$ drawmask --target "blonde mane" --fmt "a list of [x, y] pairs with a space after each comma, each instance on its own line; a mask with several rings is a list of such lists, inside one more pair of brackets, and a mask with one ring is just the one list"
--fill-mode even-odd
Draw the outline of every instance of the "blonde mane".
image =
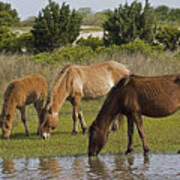
[[57, 91], [60, 87], [62, 84], [62, 80], [66, 79], [64, 78], [69, 68], [70, 67], [73, 65], [66, 65], [58, 74], [56, 77], [56, 78], [52, 85], [52, 88], [49, 90], [46, 103], [46, 106], [45, 106], [47, 110], [52, 107], [52, 104], [54, 93], [57, 93]]

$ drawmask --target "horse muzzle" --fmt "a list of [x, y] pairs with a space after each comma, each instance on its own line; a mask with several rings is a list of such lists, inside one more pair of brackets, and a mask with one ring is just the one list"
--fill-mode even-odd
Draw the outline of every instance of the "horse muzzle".
[[46, 139], [50, 137], [50, 134], [48, 133], [44, 133], [40, 136], [44, 139]]

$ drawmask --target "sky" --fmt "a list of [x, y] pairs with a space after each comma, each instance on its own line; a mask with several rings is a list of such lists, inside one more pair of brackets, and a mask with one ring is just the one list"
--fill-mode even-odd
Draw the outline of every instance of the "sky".
[[[78, 10], [79, 8], [86, 7], [90, 7], [93, 12], [101, 11], [105, 9], [113, 9], [118, 7], [120, 5], [118, 4], [123, 4], [126, 2], [130, 3], [129, 4], [133, 2], [133, 0], [61, 0], [52, 0], [55, 1], [61, 5], [63, 1], [70, 5], [70, 8]], [[48, 0], [0, 0], [2, 2], [6, 3], [10, 3], [12, 8], [15, 9], [16, 9], [21, 20], [24, 20], [32, 16], [37, 16], [39, 12], [40, 11], [48, 4]], [[160, 5], [165, 5], [170, 7], [171, 8], [180, 8], [180, 0], [149, 0], [151, 6], [156, 7]], [[145, 0], [138, 0], [136, 1], [144, 3]]]

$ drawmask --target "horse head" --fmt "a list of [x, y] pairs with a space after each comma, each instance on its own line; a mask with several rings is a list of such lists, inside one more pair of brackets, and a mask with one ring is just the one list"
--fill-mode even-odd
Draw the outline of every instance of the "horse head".
[[88, 154], [90, 156], [97, 156], [101, 150], [104, 146], [108, 138], [108, 130], [107, 132], [103, 132], [102, 130], [97, 127], [96, 127], [95, 123], [93, 123], [90, 128], [89, 131], [89, 139]]
[[43, 139], [45, 139], [49, 137], [50, 137], [51, 132], [57, 127], [58, 121], [58, 113], [56, 113], [52, 112], [52, 108], [47, 109], [45, 108], [44, 108], [41, 113], [40, 118], [41, 125], [40, 126], [40, 134]]
[[7, 115], [0, 115], [0, 126], [2, 129], [2, 138], [4, 139], [8, 139], [10, 135], [11, 131], [11, 123], [10, 125], [11, 118], [10, 114], [5, 114]]

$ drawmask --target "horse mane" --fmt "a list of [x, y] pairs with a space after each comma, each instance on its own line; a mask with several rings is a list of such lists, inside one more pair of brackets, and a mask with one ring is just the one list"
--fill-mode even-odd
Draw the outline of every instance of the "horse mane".
[[53, 83], [51, 88], [48, 92], [47, 99], [45, 107], [46, 109], [50, 108], [51, 104], [50, 105], [51, 100], [51, 96], [52, 92], [56, 87], [57, 89], [57, 87], [62, 80], [64, 76], [69, 68], [70, 67], [73, 65], [69, 64], [67, 65], [60, 71], [56, 77], [57, 78], [53, 81], [55, 82]]
[[9, 99], [12, 93], [12, 91], [13, 91], [15, 86], [13, 82], [11, 82], [8, 86], [4, 94], [4, 99], [3, 108], [3, 112], [2, 112], [3, 114], [6, 108], [7, 108]]

